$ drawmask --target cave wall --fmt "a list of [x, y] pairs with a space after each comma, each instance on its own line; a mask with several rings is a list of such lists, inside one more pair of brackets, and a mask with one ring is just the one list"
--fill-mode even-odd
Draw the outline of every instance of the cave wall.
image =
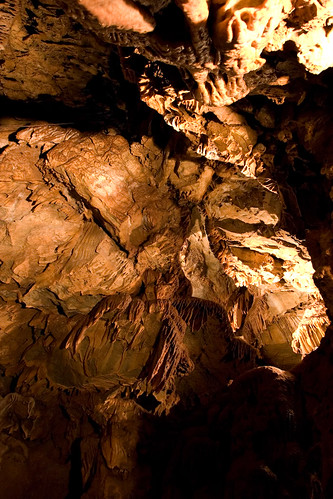
[[0, 471], [3, 497], [134, 498], [139, 497], [312, 498], [333, 497], [332, 441], [332, 332], [329, 321], [333, 311], [331, 246], [332, 112], [332, 2], [250, 1], [108, 1], [14, 0], [0, 4], [0, 224]]

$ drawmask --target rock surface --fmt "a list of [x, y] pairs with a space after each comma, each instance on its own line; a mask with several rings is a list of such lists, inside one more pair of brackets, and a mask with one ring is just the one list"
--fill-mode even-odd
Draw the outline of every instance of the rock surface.
[[332, 347], [333, 279], [331, 211], [332, 163], [333, 5], [331, 1], [244, 1], [169, 0], [111, 1], [14, 0], [0, 4], [0, 282], [0, 474], [4, 499], [34, 497], [67, 498], [184, 498], [331, 498], [333, 494], [332, 441]]

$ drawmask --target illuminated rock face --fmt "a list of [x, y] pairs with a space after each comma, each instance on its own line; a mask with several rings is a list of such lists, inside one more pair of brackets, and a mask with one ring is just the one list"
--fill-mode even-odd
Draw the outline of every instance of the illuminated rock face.
[[333, 310], [331, 245], [332, 115], [332, 2], [161, 0], [77, 2], [22, 0], [0, 4], [0, 88], [3, 110], [0, 122], [0, 472], [3, 498], [49, 497], [124, 498], [150, 497], [301, 498], [332, 497], [332, 353], [330, 319]]

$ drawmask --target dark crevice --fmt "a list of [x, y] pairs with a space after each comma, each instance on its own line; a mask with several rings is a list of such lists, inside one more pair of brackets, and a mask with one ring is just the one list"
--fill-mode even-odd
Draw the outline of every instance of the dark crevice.
[[65, 499], [80, 499], [83, 493], [83, 485], [81, 467], [81, 438], [78, 438], [73, 441], [71, 448], [70, 459], [71, 466], [69, 476], [69, 483], [68, 488], [69, 492]]

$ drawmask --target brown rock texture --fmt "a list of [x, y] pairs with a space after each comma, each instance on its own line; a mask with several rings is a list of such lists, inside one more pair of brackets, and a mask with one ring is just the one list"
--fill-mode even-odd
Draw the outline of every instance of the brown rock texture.
[[13, 0], [0, 3], [0, 462], [1, 498], [121, 498], [329, 499], [333, 498], [332, 434], [332, 343], [333, 283], [331, 201], [332, 161], [333, 1], [139, 0], [105, 1]]

